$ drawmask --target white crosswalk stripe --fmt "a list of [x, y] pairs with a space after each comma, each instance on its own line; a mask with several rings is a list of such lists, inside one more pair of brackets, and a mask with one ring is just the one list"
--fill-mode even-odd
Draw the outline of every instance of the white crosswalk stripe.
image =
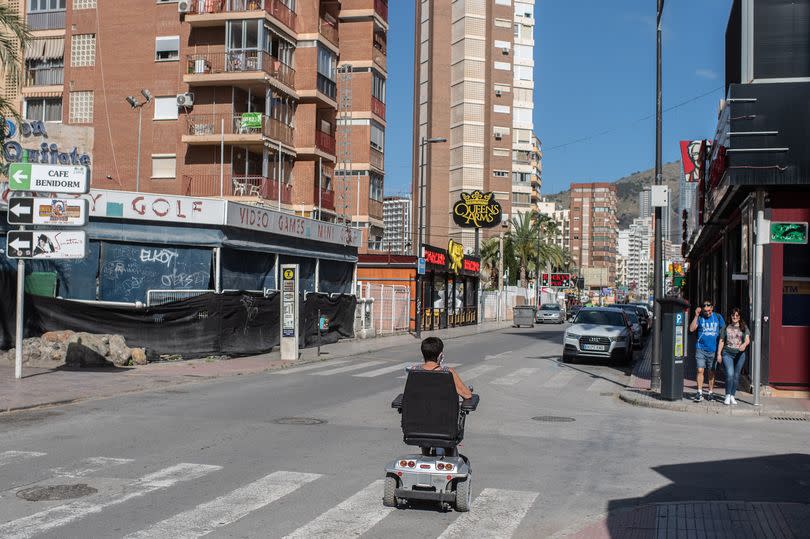
[[[442, 365], [447, 367], [450, 368], [454, 368], [458, 367], [462, 364], [460, 363], [442, 363]], [[405, 379], [407, 378], [407, 374], [401, 376], [399, 376], [398, 379]], [[412, 362], [407, 365], [414, 365], [414, 364], [418, 365], [418, 363], [417, 363]]]
[[354, 364], [324, 371], [320, 371], [309, 374], [315, 376], [326, 376], [348, 372], [365, 368], [378, 365], [384, 363], [384, 361], [371, 361], [360, 364]]
[[520, 368], [507, 375], [494, 380], [491, 383], [495, 385], [514, 385], [524, 380], [538, 371], [538, 368]]
[[274, 372], [275, 375], [285, 375], [294, 374], [327, 367], [332, 367], [338, 365], [349, 363], [350, 360], [341, 360], [337, 361], [332, 361], [315, 363], [298, 367], [294, 367]]
[[95, 503], [83, 500], [49, 508], [34, 514], [0, 525], [0, 537], [7, 539], [23, 539], [35, 536], [93, 514], [101, 513], [105, 509], [157, 491], [169, 488], [178, 483], [196, 479], [223, 467], [219, 466], [201, 464], [181, 463], [131, 481], [124, 485], [120, 493], [106, 498], [101, 498]]
[[0, 466], [8, 464], [12, 462], [38, 457], [44, 456], [47, 454], [42, 452], [20, 451], [7, 451], [0, 453]]
[[309, 539], [313, 537], [317, 537], [322, 539], [333, 538], [357, 537], [369, 530], [395, 509], [382, 506], [383, 480], [381, 479], [372, 483], [367, 487], [321, 515], [311, 522], [289, 534], [285, 539]]
[[268, 475], [263, 478], [185, 512], [178, 514], [138, 532], [126, 536], [126, 539], [142, 539], [156, 537], [163, 537], [175, 539], [195, 539], [210, 533], [216, 529], [226, 526], [259, 509], [266, 506], [296, 490], [300, 487], [321, 477], [320, 474], [278, 471]]
[[565, 370], [555, 375], [544, 383], [542, 387], [549, 388], [560, 388], [564, 387], [576, 377], [577, 373], [574, 371], [569, 370]]
[[371, 371], [363, 373], [352, 375], [356, 377], [367, 378], [375, 377], [394, 372], [401, 371], [415, 363], [411, 362], [405, 363], [384, 367]]
[[459, 377], [460, 376], [464, 382], [474, 379], [486, 373], [497, 369], [498, 367], [494, 365], [480, 365], [475, 367], [471, 368], [459, 373]]
[[538, 492], [530, 492], [486, 488], [473, 500], [470, 512], [460, 514], [458, 518], [440, 535], [439, 539], [480, 537], [493, 538], [511, 538], [520, 523], [528, 512], [538, 495]]
[[602, 378], [596, 378], [592, 384], [590, 384], [586, 391], [591, 392], [599, 392], [618, 391], [621, 386], [615, 383], [610, 380]]
[[78, 467], [70, 468], [61, 467], [52, 469], [52, 472], [56, 475], [70, 477], [82, 477], [105, 468], [133, 462], [134, 459], [101, 457], [92, 457], [83, 460], [84, 465]]

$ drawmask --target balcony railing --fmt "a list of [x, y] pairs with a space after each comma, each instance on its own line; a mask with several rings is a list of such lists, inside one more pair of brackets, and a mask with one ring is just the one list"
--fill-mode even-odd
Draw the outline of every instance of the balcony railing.
[[[226, 174], [222, 176], [215, 174], [213, 175], [183, 175], [183, 194], [187, 196], [219, 197], [220, 193], [226, 197], [256, 197], [268, 200], [279, 201], [279, 180], [259, 175], [236, 175]], [[284, 183], [281, 190], [281, 202], [287, 204], [292, 203], [292, 186]]]
[[339, 46], [339, 34], [338, 29], [336, 25], [327, 21], [324, 19], [319, 19], [319, 33], [323, 36], [334, 45]]
[[277, 19], [290, 29], [295, 31], [296, 19], [296, 14], [288, 7], [279, 0], [194, 0], [192, 4], [193, 14], [204, 14], [232, 12], [264, 11]]
[[253, 113], [229, 114], [192, 114], [187, 117], [187, 127], [186, 134], [195, 136], [218, 135], [259, 135], [292, 146], [294, 138], [294, 129], [275, 119], [262, 114]]
[[319, 73], [317, 75], [317, 90], [323, 94], [334, 100], [337, 94], [336, 83], [332, 81], [323, 75]]
[[387, 58], [386, 51], [379, 48], [376, 45], [372, 47], [372, 59], [378, 66], [384, 70], [387, 70]]
[[384, 21], [388, 22], [388, 6], [386, 1], [382, 0], [374, 0], [374, 10]]
[[314, 188], [314, 205], [318, 206], [320, 199], [320, 204], [322, 208], [333, 210], [335, 209], [335, 200], [334, 191], [325, 189], [321, 189], [316, 185]]
[[211, 52], [188, 54], [187, 59], [187, 74], [211, 74], [249, 72], [263, 72], [289, 87], [294, 89], [295, 70], [285, 64], [265, 51], [251, 50], [233, 50], [224, 52]]
[[379, 117], [385, 120], [386, 110], [386, 105], [380, 100], [372, 96], [371, 103], [371, 111]]
[[383, 218], [383, 202], [372, 199], [369, 199], [368, 206], [368, 212], [369, 216], [377, 219], [382, 220]]
[[29, 30], [40, 30], [61, 29], [65, 29], [65, 10], [59, 11], [37, 12], [31, 12], [27, 14], [26, 20]]
[[325, 133], [321, 131], [316, 131], [316, 135], [315, 142], [317, 148], [331, 155], [335, 155], [336, 146], [336, 142], [335, 137], [329, 134]]
[[52, 67], [50, 68], [30, 68], [26, 69], [25, 78], [25, 86], [37, 86], [62, 85], [64, 78], [64, 67]]
[[384, 168], [384, 154], [378, 150], [374, 148], [370, 148], [370, 164], [378, 169], [383, 170]]

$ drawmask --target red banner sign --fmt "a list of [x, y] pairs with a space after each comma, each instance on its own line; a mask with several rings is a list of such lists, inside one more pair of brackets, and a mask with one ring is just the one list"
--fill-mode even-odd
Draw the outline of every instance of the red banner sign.
[[446, 256], [444, 253], [436, 252], [426, 249], [424, 251], [424, 257], [427, 263], [439, 266], [445, 266], [447, 262], [446, 261]]
[[478, 273], [480, 272], [480, 261], [465, 258], [463, 261], [463, 270]]

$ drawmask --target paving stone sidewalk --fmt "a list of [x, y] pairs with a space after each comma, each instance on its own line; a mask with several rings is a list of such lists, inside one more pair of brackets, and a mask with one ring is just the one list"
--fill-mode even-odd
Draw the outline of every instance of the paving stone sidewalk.
[[[90, 399], [110, 397], [128, 393], [161, 389], [173, 385], [205, 382], [222, 377], [254, 374], [311, 362], [356, 356], [374, 351], [411, 344], [416, 346], [418, 341], [410, 334], [364, 339], [352, 339], [321, 347], [320, 357], [315, 347], [302, 350], [298, 361], [281, 361], [278, 351], [256, 356], [228, 359], [201, 359], [171, 362], [159, 362], [141, 366], [118, 368], [69, 370], [64, 368], [50, 369], [23, 367], [23, 379], [15, 380], [13, 366], [0, 366], [0, 413], [52, 405], [58, 405]], [[452, 339], [496, 330], [510, 326], [512, 322], [488, 322], [477, 325], [427, 332], [424, 336], [434, 335], [444, 339]]]

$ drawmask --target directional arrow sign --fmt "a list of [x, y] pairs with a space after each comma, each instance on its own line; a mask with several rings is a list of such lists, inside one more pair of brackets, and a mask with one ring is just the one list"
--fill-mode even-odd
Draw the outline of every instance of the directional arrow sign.
[[82, 231], [36, 230], [38, 231], [9, 231], [7, 235], [7, 257], [12, 258], [39, 259], [80, 259], [86, 257], [86, 233]]
[[87, 221], [89, 202], [84, 199], [62, 198], [47, 198], [13, 197], [9, 199], [8, 222], [13, 225], [31, 225], [72, 226], [84, 226]]
[[51, 192], [57, 193], [76, 194], [86, 194], [89, 190], [88, 167], [75, 165], [52, 165], [25, 163], [11, 163], [8, 171], [10, 191], [18, 191]]

